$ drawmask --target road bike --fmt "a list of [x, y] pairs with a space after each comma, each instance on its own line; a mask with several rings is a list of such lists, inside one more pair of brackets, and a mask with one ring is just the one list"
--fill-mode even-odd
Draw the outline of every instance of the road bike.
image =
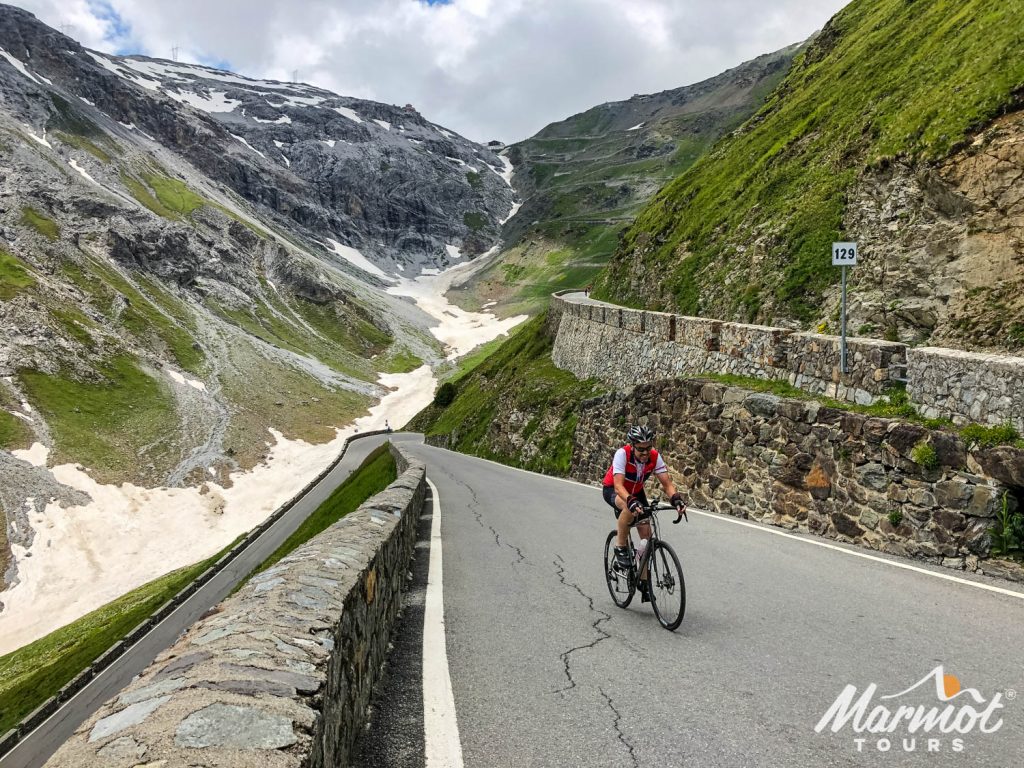
[[[686, 605], [685, 585], [681, 563], [673, 548], [661, 538], [657, 515], [659, 511], [676, 509], [669, 505], [661, 505], [660, 497], [653, 497], [642, 513], [631, 524], [628, 542], [631, 566], [625, 573], [616, 567], [614, 550], [617, 532], [612, 530], [605, 541], [604, 566], [607, 584], [611, 597], [617, 606], [624, 609], [629, 605], [641, 581], [641, 575], [646, 574], [647, 589], [654, 612], [662, 626], [671, 631], [679, 626], [684, 616]], [[638, 551], [639, 536], [634, 537], [634, 528], [643, 521], [651, 524], [651, 536], [642, 552]], [[674, 523], [678, 523], [686, 513], [681, 511]]]

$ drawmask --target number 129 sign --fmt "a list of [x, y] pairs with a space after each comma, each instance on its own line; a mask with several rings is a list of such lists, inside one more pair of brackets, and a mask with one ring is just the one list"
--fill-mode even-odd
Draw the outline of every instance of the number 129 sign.
[[832, 245], [832, 266], [855, 266], [857, 263], [857, 247], [855, 242], [834, 242]]

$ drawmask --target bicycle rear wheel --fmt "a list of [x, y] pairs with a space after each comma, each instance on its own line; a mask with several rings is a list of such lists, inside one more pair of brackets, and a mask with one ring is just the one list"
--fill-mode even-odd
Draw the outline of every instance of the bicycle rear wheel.
[[604, 570], [610, 595], [617, 606], [624, 609], [630, 604], [635, 592], [636, 584], [630, 573], [622, 573], [614, 568], [615, 559], [614, 548], [617, 534], [612, 530], [606, 540], [604, 556]]
[[661, 541], [655, 541], [649, 563], [649, 583], [652, 606], [659, 621], [667, 630], [675, 630], [682, 621], [686, 606], [685, 584], [681, 564], [676, 554], [668, 543]]

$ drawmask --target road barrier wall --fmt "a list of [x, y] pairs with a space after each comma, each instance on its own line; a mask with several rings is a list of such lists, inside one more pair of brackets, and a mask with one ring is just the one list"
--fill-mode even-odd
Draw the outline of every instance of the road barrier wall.
[[968, 446], [956, 434], [895, 420], [871, 417], [803, 400], [782, 398], [699, 379], [677, 379], [641, 384], [628, 393], [618, 392], [583, 402], [577, 423], [571, 475], [582, 482], [599, 482], [608, 466], [610, 445], [621, 444], [625, 424], [648, 423], [658, 431], [658, 445], [681, 492], [694, 506], [864, 546], [884, 552], [923, 559], [955, 569], [974, 571], [1024, 582], [1024, 567], [1018, 562], [992, 556], [990, 534], [1005, 500], [1010, 511], [1024, 505], [1024, 450], [1006, 447], [984, 449]]
[[102, 654], [53, 696], [28, 715], [15, 727], [0, 737], [0, 757], [8, 753], [26, 736], [51, 716], [101, 672], [107, 668], [157, 625], [184, 603], [262, 535], [279, 520], [304, 496], [324, 478], [340, 463], [353, 440], [384, 434], [387, 430], [377, 430], [358, 434], [346, 439], [337, 457], [301, 490], [231, 548], [213, 565], [161, 606], [123, 638]]
[[987, 424], [1011, 423], [1024, 433], [1024, 358], [1001, 355], [981, 355], [940, 348], [912, 348], [902, 343], [854, 337], [847, 340], [847, 373], [841, 373], [840, 337], [663, 313], [583, 303], [566, 297], [570, 290], [553, 295], [547, 324], [555, 341], [552, 356], [556, 365], [582, 378], [594, 377], [616, 386], [666, 378], [716, 373], [783, 381], [810, 393], [866, 405], [885, 395], [894, 383], [905, 384], [912, 402], [926, 415]]
[[52, 757], [47, 766], [109, 768], [142, 764], [244, 766], [342, 766], [364, 722], [371, 691], [385, 658], [415, 542], [416, 526], [426, 498], [425, 466], [393, 443], [399, 479], [360, 507], [256, 577], [206, 615], [115, 698], [109, 701]]

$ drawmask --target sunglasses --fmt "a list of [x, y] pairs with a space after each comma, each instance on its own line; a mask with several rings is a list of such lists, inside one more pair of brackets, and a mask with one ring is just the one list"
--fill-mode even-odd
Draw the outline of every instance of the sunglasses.
[[633, 446], [633, 450], [639, 452], [648, 453], [653, 449], [653, 444], [642, 445], [634, 444]]

